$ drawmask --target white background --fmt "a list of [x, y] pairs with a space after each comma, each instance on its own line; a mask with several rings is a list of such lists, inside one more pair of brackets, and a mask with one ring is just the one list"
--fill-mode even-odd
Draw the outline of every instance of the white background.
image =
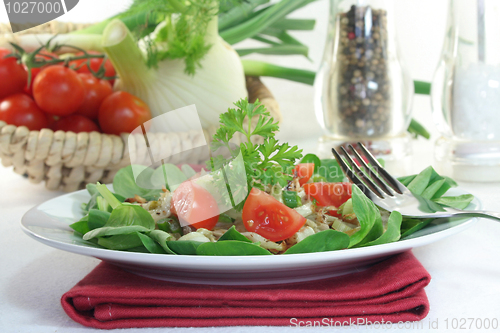
[[[23, 214], [30, 208], [60, 194], [46, 190], [42, 184], [34, 185], [12, 172], [11, 168], [1, 168], [0, 173], [0, 332], [60, 332], [69, 333], [98, 331], [83, 327], [67, 317], [60, 306], [60, 297], [91, 270], [100, 261], [54, 249], [29, 239], [21, 230], [19, 223]], [[499, 318], [500, 310], [498, 277], [500, 276], [499, 255], [500, 226], [498, 222], [481, 219], [473, 227], [457, 235], [433, 244], [415, 249], [413, 252], [432, 276], [432, 281], [426, 289], [431, 306], [430, 314], [422, 322], [401, 331], [410, 332], [447, 332], [444, 320], [456, 318]], [[413, 79], [431, 81], [441, 50], [447, 15], [447, 0], [398, 0], [396, 4], [396, 24], [401, 52]], [[263, 79], [278, 101], [285, 119], [281, 126], [280, 137], [294, 144], [313, 143], [322, 133], [315, 119], [313, 108], [313, 87], [276, 79]], [[325, 41], [329, 1], [319, 0], [294, 14], [295, 17], [318, 19], [315, 32], [294, 33], [296, 37], [309, 46], [311, 62], [301, 57], [258, 57], [287, 66], [317, 70]], [[414, 117], [423, 123], [433, 134], [430, 141], [420, 139], [416, 144], [412, 171], [417, 172], [432, 163], [433, 142], [437, 137], [431, 117], [430, 100], [428, 96], [415, 96], [413, 105]], [[105, 18], [125, 8], [130, 0], [82, 0], [71, 12], [59, 19], [76, 22], [94, 22]], [[324, 332], [335, 330], [326, 327], [313, 330], [285, 327], [281, 328], [225, 327], [226, 328], [146, 329], [115, 330], [121, 332], [263, 332]], [[465, 190], [476, 195], [483, 203], [485, 209], [499, 210], [500, 194], [498, 183], [470, 183], [460, 182], [460, 186]], [[370, 327], [363, 327], [359, 330], [370, 332], [396, 332], [401, 330]], [[0, 22], [8, 22], [5, 10], [0, 4]], [[352, 331], [348, 327], [334, 331]], [[439, 327], [431, 326], [439, 320]]]

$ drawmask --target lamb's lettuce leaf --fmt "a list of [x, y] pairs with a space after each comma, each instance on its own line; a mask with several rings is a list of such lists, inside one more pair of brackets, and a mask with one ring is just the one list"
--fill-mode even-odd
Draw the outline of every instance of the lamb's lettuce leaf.
[[333, 251], [338, 250], [345, 249], [349, 246], [350, 240], [348, 235], [342, 232], [337, 231], [331, 229], [325, 230], [309, 236], [304, 239], [298, 243], [289, 248], [284, 254], [288, 254], [309, 253], [318, 252]]

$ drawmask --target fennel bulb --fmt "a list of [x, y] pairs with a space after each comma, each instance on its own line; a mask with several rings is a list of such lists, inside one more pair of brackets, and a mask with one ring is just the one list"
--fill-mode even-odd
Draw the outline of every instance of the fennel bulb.
[[[182, 59], [166, 59], [159, 61], [156, 68], [148, 68], [145, 62], [145, 54], [139, 47], [127, 28], [120, 20], [113, 20], [106, 28], [103, 34], [103, 48], [108, 55], [118, 74], [119, 78], [115, 84], [115, 90], [126, 91], [140, 98], [148, 104], [154, 117], [179, 108], [194, 104], [198, 112], [202, 128], [207, 129], [218, 127], [219, 115], [232, 106], [234, 101], [247, 97], [244, 70], [238, 54], [218, 35], [216, 15], [208, 25], [205, 39], [210, 48], [208, 52], [200, 62], [201, 67], [197, 69], [194, 75], [186, 74], [186, 65]], [[186, 131], [192, 128], [189, 124], [190, 119], [180, 119], [175, 124], [171, 124], [168, 131]]]

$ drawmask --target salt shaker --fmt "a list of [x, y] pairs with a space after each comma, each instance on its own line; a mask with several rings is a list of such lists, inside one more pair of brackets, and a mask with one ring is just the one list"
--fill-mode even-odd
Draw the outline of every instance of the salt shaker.
[[500, 181], [500, 40], [497, 35], [500, 30], [500, 2], [493, 0], [451, 0], [445, 38], [441, 58], [432, 83], [431, 98], [434, 118], [442, 137], [436, 141], [435, 152], [436, 166], [439, 172], [459, 180], [482, 181]]
[[394, 2], [390, 0], [344, 0], [338, 1], [330, 0], [329, 30], [322, 63], [315, 81], [315, 110], [318, 121], [327, 134], [320, 139], [320, 155], [323, 146], [327, 154], [332, 146], [351, 142], [362, 141], [377, 155], [385, 157], [408, 155], [410, 140], [406, 133], [411, 117], [411, 100], [413, 93], [413, 84], [402, 63], [399, 54], [394, 25]]

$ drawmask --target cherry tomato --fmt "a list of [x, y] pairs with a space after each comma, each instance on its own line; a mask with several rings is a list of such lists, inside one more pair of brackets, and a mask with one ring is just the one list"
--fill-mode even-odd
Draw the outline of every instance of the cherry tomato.
[[294, 170], [296, 177], [298, 177], [300, 186], [304, 185], [311, 178], [314, 173], [315, 164], [313, 163], [303, 163], [296, 165], [296, 166]]
[[185, 181], [176, 188], [172, 196], [173, 210], [178, 217], [181, 225], [191, 225], [197, 229], [202, 228], [212, 230], [217, 223], [220, 213], [215, 199], [207, 190], [192, 181]]
[[76, 113], [87, 117], [91, 119], [97, 119], [99, 109], [104, 99], [113, 93], [113, 90], [110, 83], [105, 80], [100, 80], [96, 78], [91, 74], [87, 73], [79, 74], [85, 87], [86, 95], [83, 103], [76, 112]]
[[[43, 69], [49, 66], [44, 66], [42, 67], [32, 68], [31, 71], [31, 77], [30, 84], [25, 86], [24, 91], [26, 93], [32, 96], [33, 96], [33, 83], [36, 77], [41, 71]], [[50, 60], [54, 58], [58, 58], [56, 54], [43, 51], [45, 52], [38, 53], [36, 57], [37, 59], [44, 60]], [[28, 70], [26, 66], [25, 65], [24, 67], [27, 72]]]
[[[362, 165], [362, 164], [357, 158], [353, 158], [354, 162], [358, 165], [357, 166], [361, 167]], [[362, 160], [363, 159], [365, 163], [369, 164], [369, 160], [364, 156], [362, 156]]]
[[62, 117], [53, 115], [47, 114], [46, 115], [48, 123], [48, 127], [52, 129], [54, 123], [58, 121]]
[[81, 115], [74, 114], [62, 118], [56, 121], [51, 127], [54, 131], [60, 130], [65, 131], [70, 131], [75, 133], [96, 131], [99, 132], [98, 126], [90, 119]]
[[148, 106], [141, 99], [126, 92], [121, 91], [117, 91], [107, 97], [103, 102], [100, 107], [98, 115], [98, 120], [102, 130], [105, 133], [119, 135], [122, 133], [129, 133], [145, 122], [151, 119], [151, 113]]
[[247, 230], [258, 234], [274, 242], [286, 239], [294, 235], [305, 223], [306, 219], [297, 212], [280, 202], [270, 195], [253, 187], [243, 207], [242, 216], [243, 222]]
[[306, 194], [314, 198], [319, 206], [333, 206], [338, 207], [351, 198], [352, 192], [352, 184], [348, 183], [335, 183], [320, 182], [316, 183], [312, 183], [304, 184], [303, 188]]
[[33, 93], [35, 101], [42, 110], [50, 114], [62, 116], [68, 115], [75, 112], [81, 105], [84, 101], [85, 97], [85, 87], [81, 79], [76, 72], [66, 67], [59, 65], [55, 65], [43, 69], [37, 76], [33, 84]]
[[25, 69], [22, 64], [17, 64], [17, 59], [13, 58], [4, 58], [12, 52], [8, 49], [0, 48], [0, 99], [14, 94], [23, 92], [23, 90], [27, 83], [27, 73]]
[[17, 126], [25, 126], [30, 130], [38, 130], [48, 127], [48, 121], [45, 113], [41, 110], [39, 108], [30, 96], [20, 93], [18, 93], [7, 97], [0, 102], [0, 120], [2, 120], [9, 124]]
[[[70, 64], [79, 73], [91, 73], [91, 68], [93, 72], [97, 72], [100, 68], [104, 58], [91, 58], [89, 59], [84, 59], [72, 61]], [[105, 72], [105, 77], [112, 77], [116, 76], [116, 72], [110, 60], [108, 58], [104, 64]], [[87, 51], [88, 55], [89, 54], [97, 55], [102, 53], [94, 51]], [[75, 57], [84, 55], [83, 51], [75, 54]], [[112, 86], [115, 80], [109, 80]], [[89, 62], [90, 64], [90, 69], [89, 68]]]

